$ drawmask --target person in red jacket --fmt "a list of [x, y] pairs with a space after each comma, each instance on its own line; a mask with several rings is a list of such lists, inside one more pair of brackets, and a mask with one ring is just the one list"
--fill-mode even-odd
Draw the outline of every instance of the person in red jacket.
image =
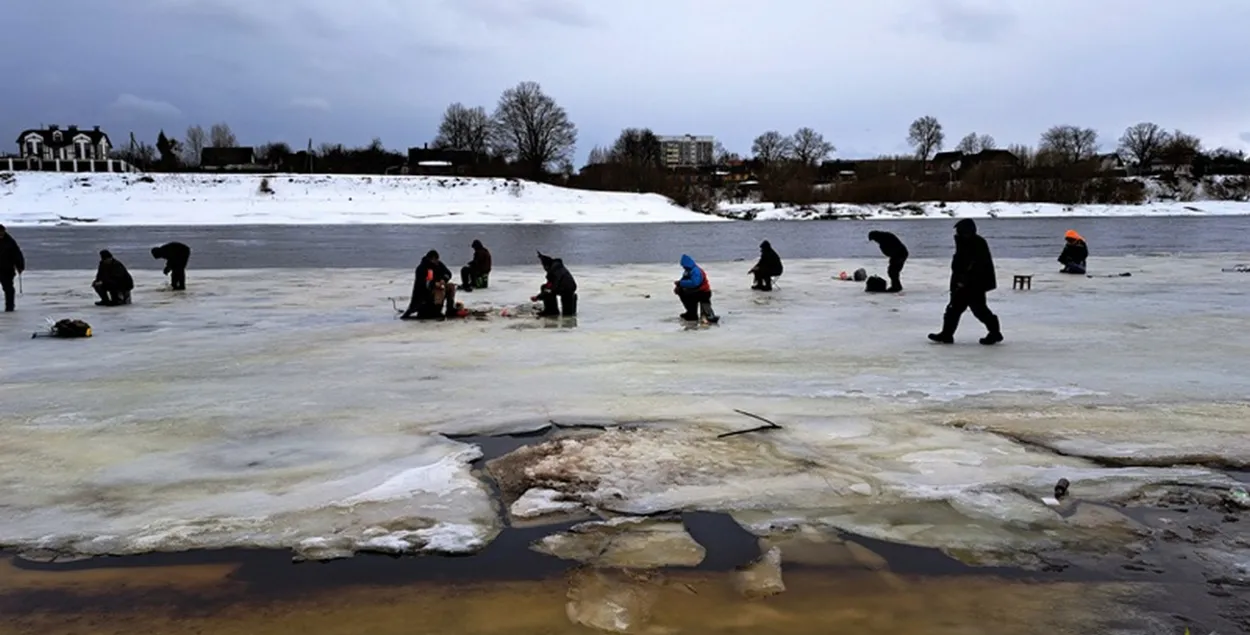
[[688, 255], [681, 255], [680, 263], [684, 270], [682, 278], [675, 282], [674, 293], [679, 296], [686, 311], [679, 317], [687, 321], [698, 321], [701, 315], [710, 323], [717, 323], [719, 318], [712, 309], [711, 300], [712, 293], [709, 280], [703, 269], [699, 267], [692, 257]]

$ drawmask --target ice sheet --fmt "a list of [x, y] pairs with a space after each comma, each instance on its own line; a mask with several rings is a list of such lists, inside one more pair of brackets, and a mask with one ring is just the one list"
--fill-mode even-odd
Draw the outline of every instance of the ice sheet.
[[[0, 223], [14, 226], [52, 224], [147, 225], [330, 224], [375, 223], [399, 224], [480, 223], [599, 223], [725, 221], [719, 217], [700, 214], [678, 206], [661, 195], [578, 190], [524, 181], [496, 178], [271, 174], [117, 174], [16, 172], [11, 180], [0, 179]], [[261, 179], [267, 179], [272, 193], [260, 192]]]
[[[689, 329], [675, 318], [681, 309], [670, 289], [677, 266], [571, 267], [582, 289], [577, 320], [501, 319], [417, 324], [395, 320], [388, 297], [407, 294], [410, 272], [296, 270], [192, 271], [186, 294], [162, 291], [159, 272], [136, 270], [135, 305], [112, 309], [91, 307], [90, 272], [28, 272], [17, 314], [0, 315], [0, 544], [102, 553], [233, 545], [291, 547], [315, 558], [357, 550], [472, 550], [494, 537], [501, 512], [468, 467], [477, 450], [437, 434], [517, 431], [555, 422], [632, 421], [641, 428], [583, 439], [535, 464], [534, 485], [622, 511], [725, 508], [755, 529], [818, 522], [887, 538], [954, 548], [1088, 535], [1041, 502], [1059, 476], [1071, 480], [1073, 496], [1102, 501], [1160, 481], [1224, 482], [1205, 468], [1104, 467], [983, 429], [996, 427], [1079, 445], [1085, 456], [1122, 455], [1147, 443], [1214, 457], [1246, 457], [1245, 411], [1250, 277], [1218, 271], [1244, 254], [1204, 258], [1098, 259], [1099, 272], [1132, 271], [1130, 278], [1063, 277], [1047, 262], [1000, 261], [999, 280], [1008, 288], [1012, 273], [1035, 273], [1032, 291], [992, 293], [1008, 341], [996, 348], [978, 346], [981, 326], [968, 315], [955, 346], [931, 345], [923, 336], [937, 327], [945, 303], [946, 261], [909, 261], [902, 296], [871, 295], [831, 274], [878, 262], [792, 261], [773, 295], [750, 292], [746, 263], [706, 263], [722, 325]], [[522, 304], [542, 278], [536, 267], [495, 271], [490, 289], [464, 297], [472, 306]], [[84, 317], [96, 330], [90, 341], [28, 339], [46, 317]], [[733, 409], [766, 415], [784, 429], [718, 439], [716, 434], [758, 425]]]

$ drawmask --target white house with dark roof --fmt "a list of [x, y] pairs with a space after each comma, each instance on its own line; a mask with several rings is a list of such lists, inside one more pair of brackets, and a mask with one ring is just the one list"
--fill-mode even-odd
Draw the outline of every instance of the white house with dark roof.
[[112, 147], [109, 137], [98, 125], [89, 130], [70, 125], [64, 129], [57, 125], [51, 125], [44, 129], [31, 129], [23, 131], [18, 137], [19, 155], [22, 159], [33, 159], [49, 161], [58, 160], [77, 160], [96, 161], [107, 160]]

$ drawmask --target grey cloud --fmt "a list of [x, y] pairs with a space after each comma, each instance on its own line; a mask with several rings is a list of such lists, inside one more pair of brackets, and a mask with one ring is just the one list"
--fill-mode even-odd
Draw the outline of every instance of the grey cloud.
[[997, 42], [1017, 25], [1018, 16], [1008, 8], [1004, 8], [1002, 2], [990, 3], [985, 0], [931, 0], [928, 6], [918, 4], [909, 7], [905, 16], [900, 19], [899, 25], [904, 32], [917, 32], [934, 34], [950, 42], [970, 44], [986, 44]]
[[165, 101], [147, 99], [128, 93], [120, 95], [111, 103], [110, 107], [117, 110], [127, 111], [164, 118], [171, 118], [180, 116], [182, 112], [177, 106]]

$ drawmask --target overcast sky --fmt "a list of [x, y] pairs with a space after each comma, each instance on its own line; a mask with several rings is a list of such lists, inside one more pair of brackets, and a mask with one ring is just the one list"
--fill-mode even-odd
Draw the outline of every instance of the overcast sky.
[[735, 151], [746, 153], [754, 136], [768, 129], [817, 128], [847, 159], [904, 151], [907, 125], [919, 115], [934, 114], [946, 129], [948, 148], [967, 132], [991, 133], [1000, 144], [1035, 143], [1044, 128], [1061, 122], [1094, 127], [1108, 150], [1128, 124], [1146, 120], [1199, 135], [1209, 147], [1250, 148], [1249, 0], [772, 0], [22, 0], [4, 0], [5, 53], [0, 60], [5, 95], [0, 120], [13, 140], [21, 129], [51, 123], [103, 126], [120, 143], [131, 133], [151, 142], [160, 128], [179, 137], [190, 123], [229, 122], [244, 145], [272, 141], [361, 144], [378, 135], [388, 147], [403, 148], [432, 140], [443, 108], [455, 100], [492, 109], [501, 90], [523, 80], [535, 80], [566, 109], [579, 128], [578, 163], [594, 145], [610, 143], [623, 126], [651, 127], [658, 134], [711, 134]]

